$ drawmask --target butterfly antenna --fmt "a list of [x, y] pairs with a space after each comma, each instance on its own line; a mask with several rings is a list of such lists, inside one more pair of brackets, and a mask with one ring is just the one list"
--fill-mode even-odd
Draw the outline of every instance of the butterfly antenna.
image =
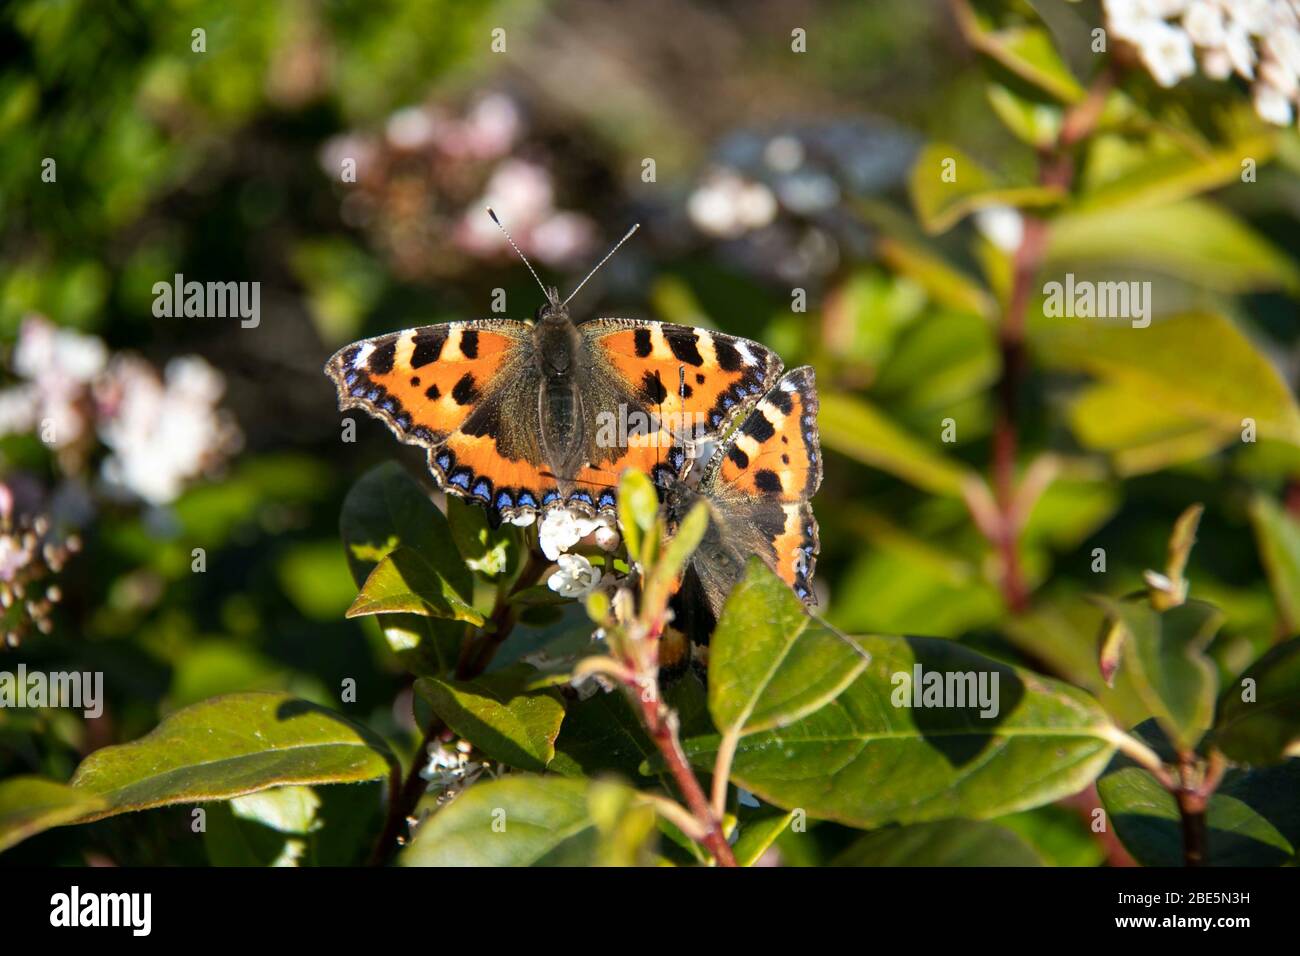
[[551, 293], [543, 283], [527, 258], [515, 242], [509, 232], [501, 222], [492, 208], [488, 206], [487, 211], [492, 220], [502, 232], [511, 246], [524, 263], [547, 298], [551, 299]]
[[562, 305], [566, 305], [592, 277], [618, 250], [639, 228], [640, 223], [633, 225], [625, 235], [615, 245], [606, 255], [588, 274], [578, 285], [563, 302]]

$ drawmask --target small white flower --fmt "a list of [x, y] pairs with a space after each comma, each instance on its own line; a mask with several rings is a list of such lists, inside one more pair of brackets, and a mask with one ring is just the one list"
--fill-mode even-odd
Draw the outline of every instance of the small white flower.
[[975, 215], [975, 224], [979, 232], [995, 246], [1004, 252], [1012, 252], [1019, 247], [1023, 233], [1023, 221], [1019, 212], [1012, 207], [1002, 206], [991, 206], [979, 210]]
[[1166, 88], [1174, 86], [1181, 80], [1195, 73], [1196, 67], [1192, 44], [1186, 32], [1159, 20], [1147, 23], [1136, 40], [1142, 61], [1157, 83]]
[[1236, 72], [1245, 79], [1253, 80], [1255, 76], [1254, 65], [1256, 61], [1256, 54], [1247, 31], [1235, 22], [1229, 24], [1225, 31], [1225, 38], [1224, 49]]
[[1225, 49], [1220, 48], [1203, 51], [1201, 58], [1202, 69], [1208, 78], [1220, 81], [1228, 79], [1233, 73], [1232, 62]]
[[553, 509], [544, 514], [538, 528], [539, 544], [545, 556], [552, 561], [556, 561], [561, 553], [566, 552], [596, 528], [596, 521], [570, 511], [561, 509]]
[[419, 107], [409, 107], [397, 111], [388, 118], [385, 130], [386, 136], [390, 144], [397, 149], [410, 150], [418, 150], [430, 145], [434, 139], [435, 125], [433, 118], [426, 109]]
[[1253, 86], [1253, 100], [1255, 109], [1259, 116], [1268, 122], [1281, 126], [1289, 126], [1293, 119], [1292, 104], [1285, 94], [1267, 82], [1260, 81]]
[[527, 527], [532, 525], [536, 519], [536, 513], [531, 511], [516, 514], [509, 519], [509, 523], [518, 527]]
[[596, 545], [606, 552], [612, 552], [618, 548], [621, 539], [619, 533], [610, 520], [606, 519], [595, 529], [594, 538]]
[[596, 588], [602, 577], [600, 570], [592, 566], [589, 560], [581, 554], [560, 554], [557, 559], [558, 569], [548, 579], [548, 588], [565, 597], [582, 598]]
[[1213, 48], [1218, 47], [1226, 41], [1223, 13], [1219, 6], [1211, 0], [1193, 0], [1182, 20], [1183, 28], [1193, 43], [1200, 47]]
[[749, 231], [768, 225], [776, 216], [777, 202], [770, 189], [764, 184], [747, 179], [730, 170], [717, 170], [707, 175], [699, 187], [692, 193], [687, 202], [687, 212], [695, 226], [703, 232], [721, 238], [735, 238]]
[[1266, 59], [1261, 64], [1259, 74], [1261, 83], [1271, 86], [1279, 93], [1288, 99], [1296, 96], [1298, 88], [1296, 75], [1278, 61], [1274, 59]]

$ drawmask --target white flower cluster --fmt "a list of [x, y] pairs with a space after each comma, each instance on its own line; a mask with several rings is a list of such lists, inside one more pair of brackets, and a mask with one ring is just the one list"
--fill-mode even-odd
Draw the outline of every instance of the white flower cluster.
[[[566, 597], [580, 598], [585, 596], [602, 584], [602, 572], [584, 555], [569, 550], [590, 536], [601, 550], [612, 553], [618, 546], [621, 539], [611, 518], [603, 515], [592, 518], [566, 510], [557, 509], [546, 512], [538, 525], [538, 540], [544, 555], [559, 566], [547, 581], [549, 588]], [[607, 584], [613, 584], [612, 576], [604, 576]]]
[[486, 762], [471, 759], [472, 746], [468, 741], [458, 740], [453, 747], [440, 741], [430, 744], [427, 751], [428, 763], [420, 772], [420, 776], [428, 782], [427, 792], [434, 794], [439, 805], [448, 802], [479, 779], [491, 766]]
[[146, 360], [125, 354], [112, 357], [101, 339], [56, 326], [42, 317], [32, 316], [23, 321], [10, 366], [21, 381], [0, 391], [0, 435], [33, 431], [56, 451], [70, 453], [60, 463], [84, 461], [84, 453], [97, 435], [110, 452], [103, 465], [103, 476], [110, 488], [125, 491], [154, 505], [165, 504], [177, 498], [187, 482], [219, 463], [239, 446], [239, 432], [218, 407], [225, 386], [220, 374], [199, 357], [189, 356], [169, 362], [163, 379]]
[[225, 388], [222, 376], [201, 358], [190, 356], [170, 360], [161, 379], [154, 367], [139, 357], [116, 356], [96, 390], [101, 407], [108, 412], [100, 423], [100, 438], [112, 452], [103, 464], [102, 475], [110, 487], [131, 493], [156, 506], [174, 501], [189, 482], [212, 469], [239, 446], [239, 434], [218, 405]]
[[1224, 80], [1235, 74], [1252, 83], [1253, 106], [1262, 118], [1277, 125], [1291, 125], [1300, 96], [1300, 0], [1103, 0], [1109, 32], [1133, 45], [1147, 69], [1159, 85], [1170, 88], [1196, 72], [1198, 54], [1201, 70], [1211, 79]]
[[703, 232], [717, 238], [732, 239], [768, 225], [775, 219], [778, 209], [776, 197], [767, 185], [744, 176], [731, 169], [719, 168], [708, 173], [687, 200], [687, 212], [694, 225]]

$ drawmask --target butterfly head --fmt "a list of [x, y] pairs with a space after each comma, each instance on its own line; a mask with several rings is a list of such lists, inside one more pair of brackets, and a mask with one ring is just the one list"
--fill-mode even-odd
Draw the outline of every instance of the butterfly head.
[[544, 292], [547, 300], [539, 306], [535, 314], [535, 320], [539, 323], [562, 321], [567, 323], [569, 319], [568, 307], [561, 301], [557, 287], [545, 287]]

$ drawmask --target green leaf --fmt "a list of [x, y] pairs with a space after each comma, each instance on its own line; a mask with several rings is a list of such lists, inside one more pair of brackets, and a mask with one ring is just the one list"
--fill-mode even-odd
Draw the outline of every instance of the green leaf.
[[1035, 344], [1040, 357], [1050, 367], [1087, 371], [1103, 379], [1143, 393], [1152, 402], [1195, 421], [1239, 434], [1245, 417], [1255, 420], [1260, 436], [1300, 444], [1300, 411], [1288, 387], [1276, 370], [1228, 318], [1208, 313], [1186, 313], [1140, 328], [1108, 326], [1089, 321], [1056, 321], [1035, 331]]
[[1250, 502], [1250, 515], [1262, 563], [1266, 571], [1283, 630], [1290, 633], [1300, 630], [1300, 522], [1266, 495], [1258, 494]]
[[[367, 472], [349, 491], [342, 508], [340, 528], [348, 561], [356, 586], [361, 587], [380, 560], [401, 546], [410, 547], [427, 559], [467, 604], [473, 597], [473, 574], [460, 560], [446, 519], [423, 490], [397, 463], [387, 462]], [[400, 614], [385, 614], [377, 621], [388, 643], [403, 665], [416, 674], [442, 674], [454, 667], [465, 626], [455, 621]]]
[[958, 19], [964, 34], [973, 47], [1020, 80], [1066, 103], [1073, 103], [1082, 99], [1086, 93], [1057, 51], [1050, 32], [1042, 26], [1022, 24], [996, 29], [985, 19], [959, 8]]
[[522, 552], [518, 531], [512, 525], [504, 524], [493, 530], [489, 525], [485, 509], [452, 496], [447, 497], [447, 519], [452, 536], [465, 563], [470, 569], [490, 577], [503, 574], [515, 567]]
[[1181, 144], [1163, 151], [1143, 149], [1122, 163], [1118, 172], [1102, 177], [1097, 175], [1098, 169], [1110, 173], [1116, 165], [1105, 152], [1128, 152], [1127, 145], [1113, 146], [1119, 139], [1094, 139], [1091, 159], [1096, 161], [1087, 163], [1076, 208], [1085, 211], [1122, 207], [1132, 208], [1158, 206], [1184, 200], [1204, 192], [1242, 181], [1242, 160], [1248, 156], [1262, 166], [1275, 153], [1277, 137], [1273, 132], [1236, 139], [1220, 149], [1194, 151]]
[[1300, 290], [1300, 269], [1288, 255], [1220, 206], [1200, 200], [1187, 200], [1153, 208], [1108, 208], [1064, 214], [1053, 220], [1046, 257], [1046, 267], [1049, 272], [1075, 270], [1090, 264], [1118, 264], [1129, 270], [1144, 267], [1177, 277], [1200, 286], [1226, 292], [1243, 292], [1264, 289], [1279, 289], [1294, 293]]
[[1300, 638], [1292, 638], [1270, 650], [1229, 686], [1220, 700], [1213, 738], [1215, 745], [1231, 759], [1254, 765], [1277, 763], [1288, 757], [1300, 757]]
[[1193, 750], [1213, 721], [1215, 697], [1218, 690], [1217, 671], [1204, 650], [1222, 623], [1223, 615], [1216, 607], [1200, 601], [1192, 601], [1158, 612], [1146, 601], [1117, 601], [1098, 599], [1112, 619], [1123, 626], [1123, 634], [1118, 639], [1122, 649], [1121, 666], [1126, 670], [1136, 692], [1180, 751]]
[[514, 773], [503, 778], [473, 786], [423, 824], [411, 844], [398, 858], [402, 866], [570, 866], [589, 865], [609, 859], [602, 851], [602, 827], [613, 829], [618, 813], [611, 813], [609, 788], [619, 785], [601, 782], [594, 794], [592, 781]]
[[834, 700], [870, 663], [866, 653], [828, 626], [810, 617], [791, 589], [756, 556], [749, 559], [743, 580], [731, 591], [709, 645], [708, 707], [718, 730], [723, 733], [748, 734], [788, 724]]
[[[805, 809], [809, 815], [861, 827], [875, 827], [894, 822], [919, 822], [956, 816], [984, 819], [1036, 806], [1078, 791], [1094, 778], [1112, 754], [1114, 727], [1094, 699], [1072, 687], [993, 661], [947, 640], [868, 636], [855, 639], [872, 656], [868, 668], [831, 702], [789, 726], [742, 737], [737, 748], [731, 780], [779, 807]], [[908, 707], [909, 689], [916, 664], [922, 667], [922, 691], [926, 674], [953, 675], [952, 682], [983, 675], [998, 712], [967, 699], [965, 707]], [[709, 767], [720, 742], [718, 736], [690, 739], [684, 744], [696, 766]]]
[[658, 752], [647, 736], [639, 717], [633, 712], [624, 694], [598, 692], [587, 699], [570, 704], [555, 745], [555, 756], [547, 769], [569, 776], [593, 776], [603, 773], [616, 773], [634, 780], [638, 777], [640, 766]]
[[462, 601], [451, 584], [413, 549], [402, 547], [383, 557], [370, 574], [346, 615], [350, 618], [378, 614], [402, 613], [468, 622], [481, 627], [486, 619], [470, 605]]
[[934, 494], [958, 496], [970, 473], [961, 465], [933, 450], [901, 429], [876, 408], [859, 398], [837, 393], [822, 396], [819, 415], [819, 428], [822, 444], [848, 457], [892, 474]]
[[950, 144], [932, 143], [922, 149], [910, 173], [909, 192], [917, 215], [925, 231], [932, 235], [943, 233], [972, 212], [991, 206], [1005, 206], [1039, 208], [1055, 205], [1063, 199], [1064, 193], [1059, 188], [1036, 185], [1011, 186], [1002, 184], [972, 159]]
[[629, 469], [620, 478], [618, 494], [619, 525], [629, 555], [644, 563], [643, 543], [654, 527], [658, 510], [658, 497], [651, 481], [644, 473]]
[[990, 318], [996, 314], [996, 301], [975, 279], [959, 270], [940, 257], [918, 244], [896, 235], [885, 235], [878, 238], [876, 252], [880, 259], [891, 271], [911, 279], [920, 285], [934, 302], [959, 311]]
[[[1300, 760], [1289, 760], [1281, 765], [1244, 771], [1235, 769], [1226, 772], [1206, 809], [1208, 864], [1214, 866], [1269, 866], [1295, 862], [1300, 840], [1300, 805], [1294, 798], [1300, 790]], [[1183, 866], [1182, 823], [1175, 798], [1154, 777], [1119, 754], [1098, 781], [1097, 788], [1114, 831], [1131, 855], [1144, 866]], [[1167, 760], [1171, 755], [1150, 721], [1136, 731]]]
[[181, 803], [232, 798], [279, 785], [357, 782], [388, 777], [398, 764], [385, 743], [372, 732], [337, 713], [283, 693], [245, 693], [218, 697], [173, 713], [148, 735], [131, 743], [98, 749], [83, 761], [73, 776], [72, 787], [104, 798], [106, 808], [79, 818], [83, 822], [122, 813]]
[[755, 810], [742, 809], [738, 819], [739, 834], [732, 848], [734, 855], [739, 866], [748, 867], [755, 865], [758, 861], [788, 826], [794, 817], [793, 811], [784, 811], [766, 807]]
[[311, 787], [287, 786], [265, 790], [216, 804], [208, 810], [204, 841], [209, 858], [214, 866], [298, 866], [307, 853], [310, 834], [320, 826], [316, 816], [322, 801]]
[[555, 755], [555, 744], [565, 712], [559, 693], [551, 689], [526, 691], [522, 688], [537, 671], [526, 665], [517, 665], [466, 681], [458, 681], [422, 678], [416, 682], [416, 690], [429, 701], [435, 713], [458, 735], [467, 739], [492, 759], [520, 769], [542, 771]]
[[348, 492], [341, 512], [340, 527], [348, 560], [358, 584], [365, 580], [380, 560], [400, 547], [413, 549], [452, 585], [461, 598], [468, 600], [473, 594], [473, 577], [460, 559], [446, 518], [416, 481], [395, 462], [387, 462], [368, 471]]
[[1043, 866], [1043, 860], [1032, 847], [1014, 832], [996, 823], [966, 820], [945, 820], [882, 829], [861, 836], [831, 862], [833, 866], [908, 867], [952, 867]]
[[86, 818], [104, 809], [107, 805], [105, 800], [97, 795], [73, 788], [67, 785], [35, 776], [16, 776], [0, 783], [0, 852], [46, 829]]
[[1032, 97], [1001, 83], [990, 83], [986, 88], [986, 96], [995, 113], [1017, 138], [1037, 148], [1046, 149], [1054, 146], [1061, 132], [1065, 113], [1060, 104], [1050, 99]]

